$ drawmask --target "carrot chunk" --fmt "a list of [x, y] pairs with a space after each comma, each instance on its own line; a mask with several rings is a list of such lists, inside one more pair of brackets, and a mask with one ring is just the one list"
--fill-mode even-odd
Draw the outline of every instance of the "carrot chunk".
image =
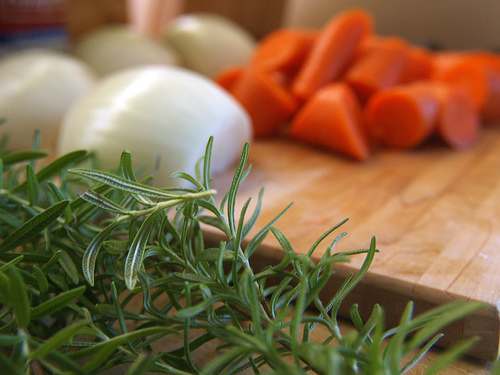
[[372, 33], [361, 40], [356, 49], [348, 66], [353, 63], [357, 62], [361, 58], [378, 49], [383, 48], [388, 44], [405, 42], [404, 39], [396, 36], [385, 36]]
[[440, 80], [447, 71], [458, 65], [469, 65], [484, 66], [492, 69], [500, 73], [500, 55], [489, 51], [474, 50], [472, 51], [445, 51], [435, 52], [433, 55], [433, 68], [432, 79]]
[[349, 67], [344, 76], [343, 80], [353, 87], [358, 96], [363, 103], [367, 101], [369, 97], [378, 91], [392, 86], [398, 83], [407, 63], [409, 48], [406, 42], [398, 38], [393, 38], [387, 42], [369, 50], [365, 55], [361, 56]]
[[341, 13], [333, 18], [321, 29], [316, 41], [297, 74], [291, 85], [291, 90], [294, 95], [301, 100], [305, 100], [321, 87], [337, 78], [348, 63], [359, 44], [363, 39], [372, 32], [373, 26], [373, 21], [371, 15], [364, 10], [354, 9]]
[[399, 84], [409, 83], [421, 80], [426, 80], [430, 79], [433, 71], [433, 55], [431, 51], [425, 48], [416, 46], [410, 46], [407, 57], [407, 61], [399, 79]]
[[487, 64], [478, 62], [474, 63], [470, 60], [466, 59], [465, 60], [452, 66], [441, 73], [440, 78], [441, 81], [453, 84], [467, 91], [471, 96], [474, 102], [474, 105], [481, 115], [482, 120], [486, 123], [494, 123], [500, 121], [500, 72]]
[[370, 98], [365, 109], [365, 119], [367, 128], [370, 135], [376, 142], [386, 146], [406, 149], [416, 147], [429, 137], [435, 131], [439, 103], [433, 91], [424, 85], [415, 83], [407, 85], [395, 86], [378, 92]]
[[245, 72], [246, 68], [242, 66], [234, 66], [226, 68], [218, 73], [218, 75], [214, 77], [214, 81], [218, 84], [225, 89], [231, 93], [232, 89], [242, 76]]
[[484, 68], [464, 62], [463, 63], [455, 64], [442, 71], [439, 76], [439, 80], [443, 82], [452, 83], [463, 88], [463, 89], [467, 90], [473, 99], [475, 107], [478, 111], [482, 111], [485, 105], [487, 98], [487, 90], [488, 92], [487, 83], [486, 72]]
[[369, 149], [362, 121], [362, 109], [352, 89], [343, 83], [332, 83], [325, 86], [308, 99], [291, 122], [288, 133], [291, 137], [311, 145], [317, 146], [347, 155], [358, 160], [366, 160], [369, 156]]
[[455, 149], [464, 149], [471, 146], [477, 139], [480, 128], [480, 118], [479, 113], [475, 110], [473, 101], [466, 91], [454, 86], [450, 85], [434, 83], [428, 83], [432, 85], [439, 102], [439, 109], [437, 117], [437, 131], [441, 138], [450, 146]]
[[302, 29], [282, 28], [271, 33], [263, 39], [256, 48], [250, 62], [251, 67], [266, 72], [280, 72], [292, 78], [301, 66], [316, 40], [318, 34], [317, 30]]
[[445, 51], [437, 51], [433, 53], [433, 60], [431, 78], [433, 80], [440, 80], [443, 73], [461, 61], [466, 54], [466, 52], [462, 51], [447, 50]]
[[247, 111], [252, 121], [254, 134], [255, 138], [261, 138], [276, 135], [296, 112], [298, 108], [298, 103], [292, 95], [270, 75], [253, 69], [246, 69], [242, 75], [233, 87], [231, 93], [235, 98]]

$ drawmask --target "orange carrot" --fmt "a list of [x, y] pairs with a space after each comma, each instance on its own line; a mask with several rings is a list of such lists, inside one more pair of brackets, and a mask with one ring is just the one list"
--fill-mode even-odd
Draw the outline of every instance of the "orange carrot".
[[302, 29], [283, 28], [275, 31], [268, 35], [259, 43], [254, 52], [250, 64], [252, 68], [262, 70], [266, 72], [280, 72], [287, 75], [291, 78], [298, 70], [305, 59], [317, 37], [318, 33], [316, 30]]
[[255, 138], [268, 137], [277, 134], [289, 119], [294, 115], [298, 108], [298, 103], [294, 97], [270, 75], [259, 71], [255, 69], [246, 69], [242, 75], [232, 88], [231, 92], [235, 99], [240, 102], [247, 111], [252, 121]]
[[410, 46], [407, 57], [407, 61], [399, 79], [399, 83], [403, 84], [421, 80], [425, 80], [430, 79], [433, 71], [433, 55], [431, 51], [425, 48], [416, 46]]
[[500, 74], [500, 54], [487, 51], [479, 51], [475, 53], [472, 53], [469, 59], [470, 63], [481, 64], [493, 70]]
[[350, 64], [351, 64], [375, 50], [385, 47], [388, 44], [395, 43], [400, 42], [398, 43], [404, 42], [404, 39], [396, 36], [385, 36], [373, 33], [366, 36], [358, 45], [352, 57]]
[[367, 101], [369, 97], [379, 90], [390, 87], [398, 83], [407, 63], [409, 47], [407, 43], [400, 39], [391, 39], [390, 41], [372, 49], [352, 64], [343, 76], [343, 80], [353, 87], [358, 96], [363, 103]]
[[442, 72], [439, 77], [441, 81], [456, 85], [467, 91], [473, 99], [475, 108], [480, 112], [483, 121], [487, 123], [492, 123], [500, 121], [500, 71], [496, 71], [493, 67], [478, 61], [465, 60], [456, 64]]
[[323, 87], [308, 99], [291, 122], [288, 133], [291, 137], [309, 144], [332, 150], [352, 157], [358, 160], [366, 160], [369, 156], [369, 150], [362, 122], [362, 111], [359, 103], [352, 89], [343, 83], [332, 83]]
[[457, 149], [463, 149], [472, 145], [476, 140], [478, 136], [480, 128], [480, 118], [479, 113], [475, 110], [473, 101], [467, 92], [455, 86], [430, 82], [428, 85], [433, 88], [436, 95], [439, 101], [439, 109], [437, 117], [437, 131], [441, 138], [451, 147]]
[[458, 65], [478, 65], [488, 67], [500, 73], [500, 55], [492, 52], [486, 51], [474, 50], [472, 51], [447, 51], [435, 52], [433, 58], [433, 68], [432, 79], [441, 79], [443, 74]]
[[305, 100], [309, 97], [317, 90], [326, 84], [336, 79], [341, 73], [352, 57], [354, 52], [361, 41], [372, 32], [373, 26], [373, 21], [371, 15], [363, 10], [355, 9], [341, 13], [328, 22], [320, 32], [314, 45], [292, 83], [291, 90], [294, 95], [301, 100]]
[[431, 80], [440, 80], [443, 73], [455, 65], [465, 56], [466, 52], [464, 51], [447, 50], [445, 51], [438, 51], [433, 53], [433, 60], [431, 76]]
[[218, 75], [214, 79], [215, 82], [228, 91], [231, 92], [233, 87], [239, 80], [245, 72], [246, 68], [242, 66], [234, 66], [223, 69], [220, 73], [219, 71]]
[[429, 137], [435, 130], [439, 103], [433, 91], [421, 84], [414, 84], [395, 86], [378, 92], [370, 98], [365, 109], [365, 119], [367, 128], [370, 135], [377, 142], [384, 145], [397, 148], [412, 148], [417, 146]]
[[464, 62], [464, 63], [455, 64], [444, 71], [440, 74], [439, 80], [445, 82], [452, 83], [468, 91], [474, 101], [475, 108], [479, 111], [482, 111], [486, 102], [488, 93], [486, 70], [482, 67]]

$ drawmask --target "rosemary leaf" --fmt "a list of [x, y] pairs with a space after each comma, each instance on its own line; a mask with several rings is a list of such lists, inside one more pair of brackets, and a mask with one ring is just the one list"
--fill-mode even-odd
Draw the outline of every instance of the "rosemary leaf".
[[31, 352], [29, 356], [31, 360], [41, 359], [46, 356], [65, 343], [74, 340], [72, 339], [83, 331], [83, 327], [88, 326], [86, 321], [81, 322], [72, 324], [59, 331], [48, 340], [39, 346]]
[[[56, 176], [67, 167], [72, 164], [83, 159], [87, 155], [87, 151], [83, 150], [79, 150], [64, 155], [58, 158], [45, 167], [38, 171], [36, 175], [38, 182], [40, 183], [47, 180], [52, 177]], [[19, 193], [23, 191], [27, 188], [27, 183], [25, 182], [20, 184], [12, 190], [12, 193]]]
[[53, 313], [54, 312], [58, 311], [63, 307], [67, 306], [77, 298], [85, 292], [86, 286], [81, 286], [76, 288], [63, 292], [52, 298], [31, 309], [31, 319], [40, 319]]
[[137, 281], [139, 270], [142, 266], [143, 259], [148, 239], [153, 229], [153, 226], [160, 211], [156, 211], [148, 216], [139, 229], [132, 242], [125, 262], [124, 275], [126, 285], [131, 290], [133, 289]]
[[179, 194], [171, 193], [166, 190], [158, 189], [122, 178], [107, 172], [74, 168], [69, 170], [69, 172], [100, 182], [118, 190], [141, 195], [151, 198], [166, 199], [170, 199], [179, 197]]
[[37, 235], [45, 228], [56, 220], [66, 208], [69, 203], [70, 202], [66, 200], [56, 203], [39, 214], [38, 214], [26, 222], [20, 227], [11, 233], [0, 245], [0, 253], [13, 249], [24, 244], [32, 239]]
[[30, 317], [29, 300], [26, 285], [23, 280], [19, 271], [14, 267], [14, 266], [10, 266], [5, 272], [9, 279], [8, 286], [10, 297], [10, 301], [12, 305], [18, 328], [23, 329], [27, 327], [30, 321]]
[[13, 152], [2, 157], [2, 162], [4, 166], [7, 166], [19, 163], [24, 161], [28, 161], [41, 158], [48, 156], [48, 152], [37, 151], [33, 151], [25, 151]]

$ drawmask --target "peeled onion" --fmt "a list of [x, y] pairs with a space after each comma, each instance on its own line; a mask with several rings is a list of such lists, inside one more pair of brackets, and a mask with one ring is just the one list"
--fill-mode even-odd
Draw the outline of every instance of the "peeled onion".
[[154, 184], [160, 187], [181, 187], [180, 181], [169, 179], [172, 173], [178, 171], [193, 173], [197, 160], [204, 155], [206, 145], [210, 136], [214, 136], [211, 171], [217, 173], [227, 168], [238, 159], [245, 142], [251, 139], [251, 124], [248, 114], [233, 98], [209, 79], [184, 68], [161, 66], [148, 66], [128, 70], [114, 74], [104, 79], [75, 104], [64, 119], [59, 144], [59, 153], [65, 153], [79, 148], [97, 152], [102, 169], [112, 169], [118, 166], [121, 153], [126, 149], [130, 150], [135, 168], [145, 167], [145, 173], [152, 173], [156, 157], [161, 157]]
[[164, 33], [166, 42], [175, 48], [181, 57], [184, 66], [212, 78], [224, 68], [235, 65], [245, 65], [249, 62], [257, 42], [251, 34], [243, 28], [229, 19], [214, 14], [192, 13], [178, 16], [169, 22]]
[[0, 133], [9, 135], [10, 139], [8, 145], [12, 150], [25, 150], [31, 148], [33, 140], [33, 135], [36, 130], [40, 131], [42, 148], [50, 150], [55, 147], [59, 127], [65, 113], [71, 105], [93, 86], [96, 80], [93, 72], [82, 62], [73, 57], [54, 51], [42, 49], [30, 49], [6, 55], [0, 62], [0, 118], [5, 118], [6, 122], [0, 127]]
[[92, 67], [101, 76], [116, 72], [123, 69], [145, 65], [155, 64], [176, 65], [180, 63], [178, 54], [175, 50], [164, 43], [159, 42], [125, 25], [107, 26], [93, 31], [81, 39], [76, 45], [74, 49], [74, 54]]

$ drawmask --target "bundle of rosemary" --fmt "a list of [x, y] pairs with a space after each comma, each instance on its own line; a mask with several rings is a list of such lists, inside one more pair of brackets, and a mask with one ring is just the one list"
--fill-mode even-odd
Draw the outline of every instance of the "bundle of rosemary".
[[[262, 194], [258, 197], [254, 210], [250, 213], [248, 199], [240, 212], [235, 212], [238, 189], [248, 172], [248, 144], [244, 148], [230, 188], [221, 201], [217, 201], [210, 186], [210, 162], [212, 139], [193, 176], [178, 172], [174, 177], [188, 180], [194, 188], [182, 190], [152, 188], [149, 177], [138, 182], [129, 152], [123, 152], [117, 173], [99, 171], [96, 156], [83, 151], [69, 153], [40, 168], [38, 159], [47, 156], [35, 146], [30, 151], [9, 153], [3, 144], [0, 155], [1, 181], [0, 208], [0, 366], [3, 374], [84, 374], [113, 373], [113, 369], [121, 369], [122, 373], [215, 374], [253, 373], [292, 374], [402, 374], [416, 364], [440, 337], [439, 330], [449, 323], [481, 308], [481, 304], [458, 302], [414, 317], [409, 303], [397, 328], [385, 330], [383, 309], [376, 305], [366, 322], [361, 319], [356, 306], [351, 307], [353, 329], [346, 333], [340, 331], [337, 313], [341, 302], [366, 273], [376, 252], [375, 239], [369, 249], [335, 254], [334, 247], [345, 232], [324, 243], [342, 223], [330, 229], [312, 245], [307, 254], [296, 253], [283, 234], [273, 225], [286, 210], [250, 238], [246, 238], [260, 213]], [[348, 261], [351, 254], [364, 254], [365, 260], [360, 272], [348, 278], [330, 300], [320, 299], [320, 293], [331, 277], [335, 263]], [[256, 272], [249, 261], [267, 234], [274, 236], [284, 249], [283, 261]], [[435, 373], [464, 354], [475, 340], [470, 340], [449, 350], [428, 368], [427, 374]], [[226, 238], [213, 248], [206, 244], [203, 226], [212, 226]], [[197, 361], [196, 351], [203, 348], [215, 351], [211, 361], [202, 364]], [[314, 331], [320, 325], [329, 334], [320, 341], [312, 340]], [[318, 262], [313, 262], [311, 256], [315, 251], [324, 253]]]

